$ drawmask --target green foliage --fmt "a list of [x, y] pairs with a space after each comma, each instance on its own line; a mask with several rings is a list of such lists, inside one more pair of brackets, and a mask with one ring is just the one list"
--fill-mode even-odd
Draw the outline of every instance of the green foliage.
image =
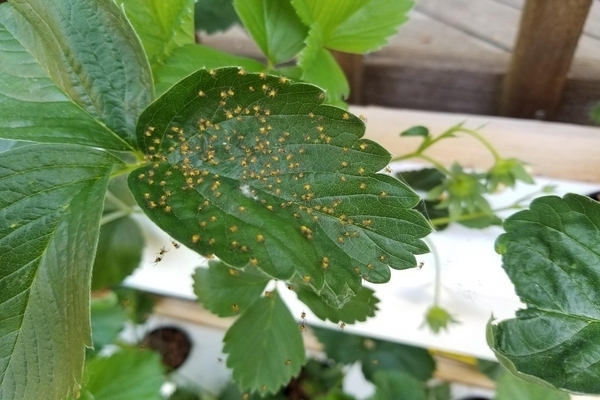
[[407, 20], [406, 15], [413, 5], [411, 0], [330, 0], [326, 2], [318, 0], [292, 0], [293, 5], [304, 24], [312, 28], [317, 25], [322, 31], [322, 46], [331, 49], [351, 53], [363, 54], [379, 49], [386, 43], [387, 39], [395, 33], [399, 25]]
[[220, 31], [224, 31], [240, 21], [233, 6], [233, 0], [200, 0], [195, 3], [195, 10], [194, 14], [195, 18], [195, 30], [205, 31], [206, 33], [211, 34]]
[[127, 319], [127, 314], [122, 306], [116, 293], [112, 292], [106, 292], [100, 297], [92, 297], [91, 302], [91, 319], [92, 339], [94, 350], [97, 354], [105, 346], [114, 343], [118, 335], [122, 330]]
[[353, 364], [358, 361], [362, 363], [362, 370], [366, 378], [373, 381], [376, 372], [382, 370], [391, 370], [406, 373], [422, 381], [431, 378], [435, 367], [435, 362], [427, 350], [421, 348], [368, 338], [327, 329], [312, 327], [317, 338], [324, 346], [326, 354], [335, 361], [344, 364]]
[[398, 180], [375, 172], [386, 166], [390, 158], [389, 153], [373, 142], [362, 138], [365, 126], [360, 119], [337, 108], [321, 105], [323, 94], [317, 87], [303, 84], [290, 84], [288, 80], [262, 74], [251, 74], [237, 68], [197, 72], [177, 84], [145, 110], [139, 121], [138, 130], [139, 146], [144, 150], [150, 163], [134, 171], [128, 180], [135, 198], [148, 216], [175, 239], [203, 255], [215, 254], [226, 263], [239, 268], [251, 263], [273, 278], [284, 280], [299, 276], [334, 307], [340, 307], [358, 292], [362, 278], [374, 282], [386, 282], [390, 275], [389, 267], [399, 269], [415, 267], [414, 255], [426, 252], [427, 248], [419, 238], [429, 233], [430, 229], [425, 219], [412, 208], [419, 202], [418, 196]]
[[156, 69], [168, 59], [175, 49], [195, 43], [193, 11], [195, 0], [171, 0], [167, 1], [157, 0], [116, 0], [119, 4], [123, 6], [127, 16], [140, 38], [153, 71], [156, 73]]
[[211, 261], [208, 268], [197, 268], [193, 277], [194, 281], [194, 292], [197, 296], [199, 301], [209, 310], [213, 313], [221, 317], [237, 315], [251, 306], [262, 294], [269, 279], [259, 272], [258, 270], [252, 271], [253, 267], [247, 267], [246, 270], [239, 270], [227, 265], [221, 261]]
[[158, 95], [162, 94], [177, 82], [201, 68], [212, 69], [230, 66], [238, 66], [249, 72], [262, 72], [266, 67], [258, 61], [249, 58], [236, 56], [202, 45], [194, 44], [175, 49], [172, 55], [164, 64], [156, 70], [156, 88]]
[[506, 233], [500, 236], [496, 243], [496, 251], [502, 255], [503, 267], [515, 286], [516, 292], [527, 307], [517, 313], [516, 318], [488, 325], [488, 341], [503, 365], [511, 371], [520, 371], [520, 376], [535, 381], [543, 380], [558, 388], [588, 393], [600, 393], [598, 353], [598, 338], [600, 334], [600, 295], [597, 289], [600, 278], [600, 250], [598, 242], [600, 227], [600, 204], [585, 196], [569, 194], [564, 197], [548, 196], [533, 200], [530, 209], [516, 213], [504, 222]]
[[109, 357], [97, 357], [86, 363], [84, 374], [84, 383], [82, 389], [92, 395], [94, 400], [129, 400], [133, 399], [156, 400], [161, 400], [160, 389], [163, 382], [163, 370], [160, 357], [157, 353], [136, 349], [122, 349]]
[[590, 114], [590, 116], [592, 120], [595, 124], [600, 124], [600, 103], [597, 103], [592, 110]]
[[299, 327], [277, 292], [271, 292], [256, 301], [242, 313], [226, 333], [224, 340], [225, 345], [223, 351], [229, 355], [227, 359], [227, 366], [231, 368], [235, 382], [245, 391], [258, 392], [262, 394], [273, 393], [298, 373], [305, 360], [305, 352]]
[[488, 188], [492, 193], [502, 186], [514, 187], [517, 181], [521, 181], [526, 183], [533, 184], [534, 182], [530, 175], [526, 171], [522, 163], [514, 158], [510, 158], [508, 159], [504, 159], [498, 160], [488, 172]]
[[441, 307], [437, 305], [433, 305], [427, 310], [425, 318], [425, 322], [427, 325], [434, 333], [438, 333], [442, 330], [449, 330], [449, 325], [459, 323], [448, 311]]
[[238, 15], [246, 28], [271, 65], [276, 65], [290, 60], [302, 50], [304, 41], [308, 33], [307, 27], [302, 24], [289, 1], [271, 0], [234, 0], [234, 5]]
[[567, 393], [534, 384], [518, 378], [506, 371], [504, 371], [496, 382], [496, 393], [495, 400], [512, 400], [516, 399], [539, 400], [567, 400], [571, 398]]
[[129, 275], [139, 266], [141, 259], [141, 252], [145, 244], [140, 227], [137, 223], [130, 218], [123, 217], [104, 224], [101, 226], [97, 252], [93, 267], [92, 288], [94, 290], [100, 289], [120, 284]]
[[83, 0], [72, 3], [58, 0], [16, 0], [8, 4], [2, 4], [1, 25], [3, 71], [8, 66], [10, 74], [1, 77], [2, 84], [9, 86], [2, 90], [2, 100], [11, 110], [3, 110], [2, 126], [17, 128], [3, 130], [2, 135], [6, 138], [81, 144], [123, 150], [136, 148], [134, 129], [139, 115], [152, 98], [153, 89], [151, 75], [146, 56], [131, 26], [113, 0]]
[[[32, 141], [47, 142], [75, 143], [119, 150], [125, 150], [131, 148], [128, 138], [116, 133], [96, 119], [95, 111], [82, 106], [83, 99], [68, 97], [68, 81], [64, 82], [57, 71], [53, 76], [48, 71], [52, 59], [47, 58], [39, 41], [38, 32], [30, 29], [28, 21], [8, 3], [0, 4], [0, 83], [0, 106], [2, 110], [0, 114], [0, 135], [4, 138]], [[100, 88], [90, 87], [96, 91]], [[110, 95], [117, 97], [117, 93]]]
[[414, 126], [404, 131], [399, 135], [402, 136], [420, 136], [424, 138], [428, 138], [429, 136], [429, 129], [423, 126]]
[[0, 159], [0, 184], [4, 194], [0, 198], [0, 307], [0, 381], [0, 397], [4, 399], [43, 398], [61, 398], [76, 385], [78, 372], [83, 365], [84, 345], [91, 345], [89, 322], [89, 301], [91, 269], [98, 236], [98, 228], [102, 210], [102, 200], [114, 167], [120, 165], [119, 160], [101, 151], [76, 145], [53, 145], [49, 144], [16, 148], [2, 153]]
[[374, 294], [372, 289], [362, 286], [356, 296], [355, 296], [341, 308], [336, 308], [332, 307], [325, 302], [317, 294], [298, 285], [294, 285], [293, 288], [297, 295], [299, 300], [306, 304], [315, 315], [322, 320], [329, 320], [335, 323], [342, 322], [352, 324], [358, 321], [363, 322], [369, 317], [374, 317], [377, 310], [377, 304], [379, 300]]
[[427, 393], [425, 392], [424, 385], [413, 376], [405, 372], [390, 370], [380, 370], [375, 373], [374, 377], [374, 381], [376, 388], [376, 392], [371, 400], [395, 400], [400, 399], [423, 400], [427, 400]]

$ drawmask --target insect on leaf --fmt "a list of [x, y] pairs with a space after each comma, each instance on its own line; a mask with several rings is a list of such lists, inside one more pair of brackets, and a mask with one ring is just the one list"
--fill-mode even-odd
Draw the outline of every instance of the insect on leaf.
[[420, 199], [413, 191], [395, 178], [375, 172], [384, 168], [390, 160], [390, 154], [376, 143], [362, 138], [366, 126], [360, 119], [337, 107], [322, 105], [324, 94], [319, 88], [306, 84], [292, 84], [287, 78], [249, 73], [237, 67], [209, 71], [200, 70], [174, 86], [142, 113], [137, 130], [139, 142], [149, 163], [130, 174], [129, 185], [137, 201], [150, 218], [174, 238], [202, 255], [214, 254], [228, 264], [240, 268], [251, 263], [272, 278], [287, 280], [294, 276], [299, 277], [335, 307], [340, 307], [360, 290], [361, 278], [374, 282], [386, 282], [390, 276], [389, 267], [401, 269], [417, 266], [414, 254], [426, 253], [427, 247], [420, 239], [431, 231], [423, 216], [413, 209]]

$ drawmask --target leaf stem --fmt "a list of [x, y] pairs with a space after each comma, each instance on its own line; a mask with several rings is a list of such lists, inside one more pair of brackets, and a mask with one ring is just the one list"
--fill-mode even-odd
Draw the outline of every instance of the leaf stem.
[[102, 217], [100, 221], [100, 225], [103, 225], [113, 221], [127, 216], [131, 214], [132, 210], [130, 209], [128, 210], [118, 210], [107, 214]]
[[454, 131], [461, 132], [468, 134], [475, 138], [484, 146], [488, 149], [494, 158], [496, 162], [502, 159], [502, 158], [492, 144], [479, 133], [477, 131], [462, 127], [454, 128]]
[[148, 164], [145, 161], [144, 163], [132, 164], [126, 164], [123, 168], [116, 170], [111, 173], [110, 179], [113, 179], [119, 176], [126, 174], [128, 174], [134, 170], [139, 168], [143, 166], [144, 164]]
[[438, 306], [440, 302], [441, 290], [442, 283], [441, 282], [441, 262], [438, 251], [432, 240], [427, 237], [424, 240], [430, 248], [432, 254], [434, 258], [435, 277], [434, 284], [434, 306]]

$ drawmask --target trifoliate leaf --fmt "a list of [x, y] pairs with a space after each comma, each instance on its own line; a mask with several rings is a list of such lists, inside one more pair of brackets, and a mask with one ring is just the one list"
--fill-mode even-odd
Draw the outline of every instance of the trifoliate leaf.
[[308, 306], [313, 313], [321, 320], [329, 320], [335, 323], [343, 322], [348, 324], [352, 324], [358, 321], [363, 322], [369, 317], [373, 317], [378, 309], [377, 304], [379, 300], [374, 294], [372, 289], [362, 286], [357, 295], [355, 296], [341, 308], [334, 308], [329, 305], [313, 291], [303, 288], [298, 285], [294, 285], [293, 290], [297, 292], [298, 299]]
[[305, 363], [305, 352], [299, 327], [286, 306], [280, 298], [279, 293], [273, 292], [267, 296], [260, 298], [247, 308], [228, 330], [224, 339], [224, 352], [228, 354], [227, 366], [233, 370], [233, 378], [243, 391], [257, 392], [261, 394], [274, 393], [300, 371], [301, 366]]
[[516, 293], [527, 307], [517, 312], [516, 318], [488, 325], [488, 342], [503, 365], [513, 372], [518, 371], [520, 377], [539, 382], [543, 380], [558, 388], [584, 393], [600, 393], [600, 382], [597, 378], [600, 373], [600, 294], [597, 287], [600, 280], [600, 204], [585, 196], [568, 193], [565, 197], [547, 196], [536, 199], [530, 204], [530, 209], [516, 213], [503, 222], [506, 233], [497, 238], [496, 251], [502, 255], [503, 267], [515, 286]]
[[259, 298], [270, 279], [259, 273], [251, 271], [252, 267], [246, 267], [247, 271], [236, 269], [228, 265], [221, 261], [211, 261], [208, 268], [197, 268], [193, 276], [194, 282], [194, 292], [204, 307], [221, 317], [237, 315], [246, 310], [255, 301]]
[[435, 362], [427, 350], [421, 348], [368, 338], [327, 329], [312, 327], [318, 340], [324, 345], [326, 354], [335, 361], [345, 364], [352, 364], [358, 361], [362, 362], [362, 369], [366, 378], [372, 381], [376, 372], [380, 370], [393, 370], [407, 373], [422, 381], [431, 378], [435, 369]]
[[340, 307], [358, 292], [362, 278], [374, 282], [386, 282], [390, 276], [389, 267], [400, 269], [417, 266], [414, 255], [426, 252], [428, 247], [419, 239], [431, 232], [427, 222], [413, 207], [419, 202], [418, 196], [395, 178], [375, 172], [384, 168], [390, 160], [390, 154], [376, 143], [362, 138], [365, 124], [358, 118], [339, 108], [322, 105], [324, 93], [312, 85], [290, 83], [287, 78], [248, 73], [238, 67], [207, 71], [201, 70], [178, 83], [148, 108], [140, 119], [137, 133], [149, 163], [130, 174], [129, 185], [137, 201], [148, 216], [175, 239], [203, 255], [215, 254], [226, 263], [240, 269], [248, 264], [256, 266], [272, 278], [286, 280], [298, 275], [333, 306]]

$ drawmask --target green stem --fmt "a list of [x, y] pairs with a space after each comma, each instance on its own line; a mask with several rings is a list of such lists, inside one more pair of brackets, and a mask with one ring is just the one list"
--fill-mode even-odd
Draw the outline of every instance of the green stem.
[[455, 129], [455, 131], [465, 133], [470, 135], [476, 139], [484, 146], [488, 149], [494, 158], [495, 161], [497, 162], [502, 159], [502, 158], [497, 151], [488, 140], [484, 138], [481, 134], [474, 130], [469, 129], [461, 127]]
[[435, 277], [434, 284], [434, 301], [433, 305], [438, 306], [440, 302], [441, 290], [442, 285], [441, 282], [441, 262], [438, 251], [434, 244], [427, 236], [424, 240], [429, 247], [434, 258]]
[[111, 203], [117, 207], [122, 211], [127, 211], [131, 212], [131, 207], [125, 203], [111, 192], [110, 190], [107, 190], [105, 197], [107, 198], [105, 199], [111, 202]]
[[103, 225], [115, 220], [125, 217], [131, 214], [132, 210], [130, 209], [128, 210], [118, 210], [107, 214], [102, 217], [100, 221], [100, 225]]
[[125, 174], [128, 174], [133, 171], [143, 166], [146, 162], [138, 164], [127, 164], [122, 168], [118, 170], [112, 172], [110, 179], [112, 179]]
[[434, 167], [447, 176], [452, 176], [452, 174], [448, 169], [438, 162], [428, 156], [427, 156], [423, 154], [420, 154], [416, 156], [416, 157], [420, 158], [428, 162], [434, 166]]

